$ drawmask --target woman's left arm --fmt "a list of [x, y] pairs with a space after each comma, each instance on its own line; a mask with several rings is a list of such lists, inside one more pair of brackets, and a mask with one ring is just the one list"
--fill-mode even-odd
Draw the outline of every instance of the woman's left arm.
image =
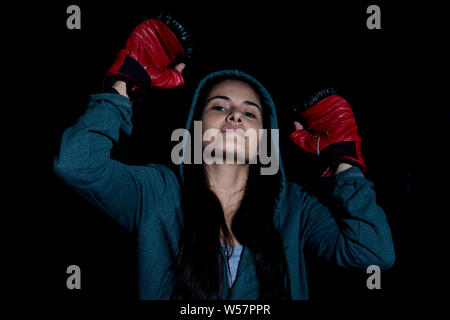
[[300, 200], [303, 210], [301, 221], [300, 235], [304, 245], [311, 247], [318, 255], [343, 267], [365, 269], [370, 265], [378, 265], [382, 270], [391, 267], [395, 259], [394, 249], [390, 229], [383, 209], [377, 205], [372, 182], [366, 179], [363, 174], [366, 167], [361, 152], [361, 139], [358, 134], [356, 122], [351, 108], [348, 102], [332, 90], [322, 90], [312, 97], [299, 116], [305, 121], [305, 126], [295, 121], [296, 130], [290, 136], [291, 140], [305, 151], [319, 155], [324, 170], [322, 176], [335, 181], [333, 196], [336, 206], [331, 210], [316, 199], [302, 192]]
[[373, 183], [365, 178], [357, 167], [352, 167], [346, 170], [339, 170], [334, 178], [335, 182], [333, 197], [336, 203], [336, 211], [330, 209], [321, 203], [315, 198], [305, 193], [302, 198], [303, 205], [302, 226], [301, 234], [304, 240], [304, 244], [310, 248], [319, 256], [344, 268], [366, 269], [370, 265], [377, 265], [383, 270], [390, 268], [395, 260], [395, 253], [390, 229], [384, 211], [376, 202], [376, 195], [373, 189]]

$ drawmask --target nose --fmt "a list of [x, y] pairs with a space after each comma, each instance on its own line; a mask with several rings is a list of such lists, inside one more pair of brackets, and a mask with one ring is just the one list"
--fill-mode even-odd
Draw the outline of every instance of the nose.
[[242, 122], [242, 113], [235, 109], [233, 109], [228, 115], [226, 119], [227, 121], [234, 122]]

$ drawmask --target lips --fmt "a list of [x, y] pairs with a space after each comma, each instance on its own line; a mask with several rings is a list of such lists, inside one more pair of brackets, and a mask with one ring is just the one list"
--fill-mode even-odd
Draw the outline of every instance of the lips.
[[243, 129], [239, 127], [235, 127], [229, 126], [230, 127], [225, 127], [220, 131], [223, 133], [227, 133], [238, 134], [242, 136], [244, 136], [244, 131]]

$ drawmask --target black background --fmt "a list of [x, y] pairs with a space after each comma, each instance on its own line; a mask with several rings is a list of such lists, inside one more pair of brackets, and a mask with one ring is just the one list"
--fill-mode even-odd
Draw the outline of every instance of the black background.
[[[445, 217], [448, 213], [445, 197], [448, 192], [446, 176], [448, 145], [446, 139], [449, 116], [448, 50], [444, 44], [449, 34], [444, 10], [440, 7], [407, 3], [395, 5], [382, 2], [336, 3], [326, 2], [229, 2], [183, 3], [140, 1], [108, 2], [62, 1], [57, 4], [36, 4], [14, 12], [21, 14], [22, 24], [11, 48], [16, 51], [23, 68], [14, 84], [17, 116], [13, 133], [19, 140], [11, 150], [21, 152], [13, 161], [21, 166], [12, 186], [13, 196], [6, 201], [14, 203], [16, 223], [11, 241], [15, 258], [11, 264], [20, 274], [11, 278], [20, 296], [26, 295], [71, 301], [109, 299], [135, 300], [135, 254], [132, 237], [102, 213], [80, 198], [53, 175], [52, 160], [57, 153], [61, 134], [84, 112], [89, 94], [99, 92], [102, 78], [134, 27], [145, 19], [157, 16], [162, 9], [176, 17], [193, 33], [195, 42], [194, 58], [184, 71], [186, 86], [172, 90], [152, 92], [148, 103], [137, 108], [134, 115], [134, 131], [130, 137], [123, 137], [113, 152], [114, 157], [130, 164], [156, 162], [170, 165], [170, 133], [176, 128], [183, 127], [194, 89], [203, 76], [214, 70], [233, 68], [248, 72], [265, 85], [277, 104], [280, 126], [281, 154], [289, 180], [304, 185], [314, 193], [320, 190], [314, 159], [292, 144], [287, 138], [293, 128], [287, 109], [293, 103], [300, 102], [311, 89], [326, 85], [334, 86], [352, 105], [363, 141], [362, 151], [368, 167], [366, 176], [374, 182], [379, 204], [384, 208], [392, 230], [397, 257], [396, 264], [382, 275], [382, 290], [367, 290], [365, 272], [350, 273], [324, 264], [311, 256], [308, 271], [311, 301], [373, 301], [377, 303], [437, 299], [445, 274]], [[82, 272], [82, 290], [66, 289], [66, 267], [72, 264], [80, 265]], [[81, 30], [68, 30], [66, 8], [73, 3], [81, 7]], [[366, 7], [377, 3], [381, 9], [381, 30], [368, 30]]]

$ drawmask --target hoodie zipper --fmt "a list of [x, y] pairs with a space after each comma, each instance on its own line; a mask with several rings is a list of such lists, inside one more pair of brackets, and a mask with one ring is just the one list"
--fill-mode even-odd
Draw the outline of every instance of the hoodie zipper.
[[221, 248], [221, 250], [222, 256], [225, 262], [224, 269], [225, 267], [226, 280], [226, 284], [227, 292], [226, 299], [229, 300], [232, 294], [232, 291], [238, 279], [241, 274], [241, 263], [245, 248], [245, 246], [243, 246], [240, 255], [235, 279], [231, 286], [231, 288], [229, 284], [230, 280], [229, 279], [229, 272], [228, 272], [230, 269], [228, 261], [224, 253], [223, 248]]

